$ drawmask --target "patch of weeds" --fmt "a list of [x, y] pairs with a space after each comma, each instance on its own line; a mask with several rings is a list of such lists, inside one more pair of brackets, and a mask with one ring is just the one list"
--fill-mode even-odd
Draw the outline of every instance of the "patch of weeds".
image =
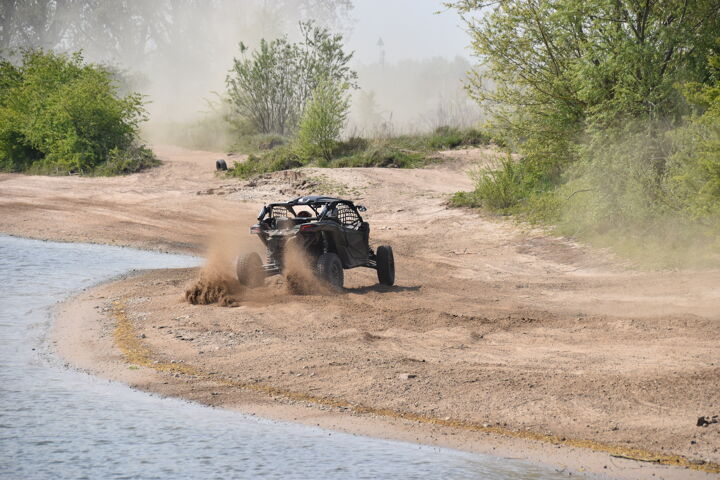
[[257, 154], [275, 149], [275, 148], [288, 145], [289, 141], [288, 137], [276, 134], [251, 134], [249, 135], [243, 135], [237, 138], [230, 148], [232, 152], [243, 154]]
[[293, 150], [287, 146], [282, 146], [260, 155], [250, 154], [244, 162], [235, 163], [234, 167], [228, 170], [227, 175], [246, 179], [259, 174], [274, 172], [274, 171], [287, 170], [305, 165]]
[[492, 137], [486, 133], [473, 128], [465, 129], [461, 129], [445, 126], [438, 128], [431, 134], [427, 138], [427, 145], [432, 149], [452, 149], [460, 147], [486, 145], [492, 142]]
[[106, 176], [123, 175], [137, 172], [160, 165], [161, 161], [157, 159], [152, 151], [144, 146], [133, 146], [122, 150], [116, 148], [109, 151], [107, 162], [101, 164], [93, 170], [92, 174], [96, 176]]
[[[444, 149], [483, 144], [490, 142], [490, 137], [475, 129], [460, 129], [443, 127], [430, 134], [414, 135], [404, 135], [388, 138], [370, 139], [358, 137], [352, 137], [335, 145], [330, 158], [318, 157], [301, 157], [292, 142], [274, 146], [268, 151], [252, 151], [245, 162], [237, 163], [227, 174], [245, 179], [255, 175], [305, 166], [316, 166], [322, 168], [363, 167], [398, 168], [420, 168], [443, 160], [434, 153], [440, 148]], [[273, 136], [264, 136], [268, 141], [273, 142]], [[253, 148], [258, 147], [256, 142]]]

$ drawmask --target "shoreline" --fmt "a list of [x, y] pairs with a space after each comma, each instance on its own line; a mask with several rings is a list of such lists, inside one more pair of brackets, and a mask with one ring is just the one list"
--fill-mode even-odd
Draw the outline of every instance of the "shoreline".
[[[350, 402], [334, 399], [328, 402], [319, 401], [311, 395], [263, 386], [221, 377], [217, 379], [186, 363], [165, 363], [153, 359], [159, 352], [154, 352], [145, 345], [129, 319], [124, 314], [129, 298], [118, 297], [117, 284], [144, 276], [148, 272], [132, 272], [94, 286], [67, 299], [56, 307], [53, 318], [51, 337], [55, 344], [54, 353], [69, 362], [74, 368], [154, 394], [176, 397], [209, 406], [234, 410], [247, 415], [255, 415], [277, 421], [288, 421], [353, 434], [447, 448], [528, 462], [575, 475], [599, 475], [621, 479], [663, 478], [668, 480], [717, 478], [718, 466], [687, 464], [683, 467], [669, 466], [641, 457], [653, 452], [634, 451], [600, 451], [606, 447], [596, 442], [563, 438], [530, 432], [516, 432], [496, 427], [479, 428], [450, 419], [423, 418], [366, 406], [354, 406]], [[201, 393], [211, 391], [213, 396], [222, 398], [227, 390], [234, 390], [235, 396], [229, 401], [208, 402]]]
[[[389, 288], [378, 286], [375, 272], [365, 269], [348, 270], [343, 295], [290, 295], [281, 276], [268, 279], [264, 287], [242, 292], [234, 308], [188, 304], [180, 299], [187, 283], [197, 281], [197, 271], [156, 270], [91, 289], [95, 296], [74, 314], [83, 321], [56, 329], [73, 365], [148, 391], [255, 414], [380, 437], [391, 437], [508, 457], [526, 457], [581, 473], [590, 470], [606, 476], [633, 478], [653, 467], [657, 478], [719, 478], [713, 474], [632, 461], [558, 443], [560, 438], [590, 446], [641, 447], [648, 452], [673, 452], [695, 462], [720, 465], [720, 423], [697, 428], [698, 417], [720, 415], [719, 297], [720, 270], [637, 271], [596, 249], [478, 212], [446, 207], [449, 195], [472, 188], [467, 172], [498, 154], [489, 148], [446, 152], [445, 162], [421, 169], [344, 168], [332, 169], [305, 168], [262, 175], [248, 181], [216, 175], [215, 160], [223, 154], [157, 146], [163, 165], [138, 174], [118, 177], [50, 177], [0, 174], [0, 232], [49, 241], [82, 242], [201, 255], [228, 267], [228, 257], [262, 247], [247, 231], [262, 204], [316, 193], [350, 198], [368, 207], [364, 217], [372, 226], [371, 243], [392, 245], [396, 254], [397, 286]], [[124, 299], [134, 336], [140, 336], [157, 364], [131, 366], [114, 344], [115, 327], [108, 318], [110, 299]], [[231, 385], [218, 385], [217, 379], [154, 371], [158, 364], [185, 365], [224, 377]], [[305, 394], [305, 400], [282, 397], [285, 392]], [[425, 424], [394, 418], [406, 414]], [[238, 386], [259, 386], [265, 394]], [[308, 401], [327, 398], [331, 405]], [[586, 466], [592, 456], [597, 466]]]

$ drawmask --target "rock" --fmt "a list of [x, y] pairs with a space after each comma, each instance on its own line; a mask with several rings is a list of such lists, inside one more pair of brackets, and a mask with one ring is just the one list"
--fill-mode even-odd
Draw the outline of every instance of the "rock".
[[416, 374], [406, 373], [402, 373], [398, 375], [398, 378], [402, 380], [406, 380], [416, 378], [417, 376]]
[[711, 424], [717, 423], [720, 421], [718, 417], [718, 415], [715, 415], [711, 417], [709, 416], [703, 416], [699, 417], [697, 421], [696, 426], [701, 427], [706, 427], [710, 425]]

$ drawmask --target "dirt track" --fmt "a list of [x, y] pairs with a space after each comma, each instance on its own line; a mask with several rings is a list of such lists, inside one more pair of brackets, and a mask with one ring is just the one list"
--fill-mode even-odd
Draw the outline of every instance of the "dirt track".
[[[197, 274], [193, 271], [156, 272], [116, 285], [114, 297], [127, 296], [127, 313], [160, 361], [180, 361], [233, 378], [320, 397], [341, 398], [356, 404], [522, 430], [680, 454], [692, 459], [720, 463], [720, 424], [696, 427], [698, 416], [720, 415], [720, 272], [635, 272], [604, 254], [487, 216], [443, 206], [449, 193], [471, 187], [465, 170], [490, 154], [480, 151], [450, 153], [446, 164], [421, 170], [368, 169], [310, 170], [280, 173], [250, 183], [216, 178], [212, 171], [217, 154], [157, 148], [166, 165], [150, 172], [123, 178], [95, 179], [0, 175], [0, 232], [41, 238], [110, 243], [173, 251], [201, 251], [213, 235], [217, 221], [232, 218], [242, 236], [263, 202], [312, 192], [346, 195], [367, 205], [373, 243], [391, 243], [396, 253], [397, 287], [377, 287], [373, 271], [346, 271], [346, 292], [339, 296], [288, 296], [280, 279], [249, 295], [239, 308], [191, 306], [181, 302], [182, 287]], [[190, 396], [205, 403], [227, 405], [238, 402], [229, 390], [213, 396], [216, 387], [196, 388]], [[159, 383], [145, 386], [158, 391], [172, 388]]]

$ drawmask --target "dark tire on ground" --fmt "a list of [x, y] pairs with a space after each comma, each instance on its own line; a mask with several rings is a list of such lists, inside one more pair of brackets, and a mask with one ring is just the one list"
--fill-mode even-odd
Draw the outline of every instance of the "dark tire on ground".
[[253, 252], [239, 257], [236, 264], [236, 268], [237, 278], [240, 284], [244, 285], [251, 288], [262, 286], [264, 283], [264, 279], [265, 275], [262, 266], [262, 261], [259, 255]]
[[394, 285], [395, 279], [395, 269], [393, 251], [391, 246], [379, 246], [377, 249], [376, 256], [377, 274], [379, 283], [385, 285], [390, 286]]
[[227, 171], [228, 169], [227, 165], [224, 159], [218, 159], [216, 162], [216, 170], [219, 171]]
[[342, 290], [344, 281], [344, 272], [340, 258], [335, 253], [323, 253], [317, 260], [316, 268], [318, 276], [328, 284], [333, 290], [340, 291]]

